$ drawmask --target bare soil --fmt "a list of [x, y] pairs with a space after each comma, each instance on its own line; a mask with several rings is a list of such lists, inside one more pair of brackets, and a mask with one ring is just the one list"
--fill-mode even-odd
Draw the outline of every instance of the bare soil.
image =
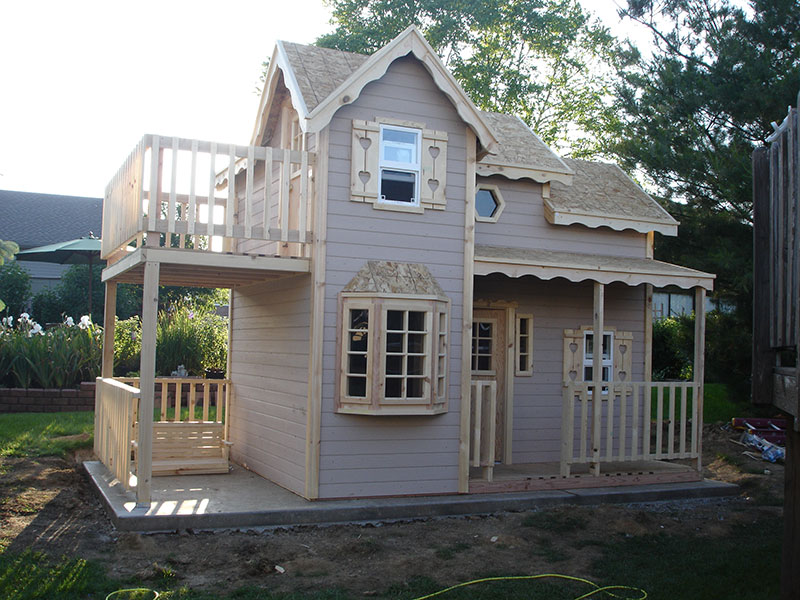
[[57, 556], [64, 555], [96, 560], [105, 565], [111, 577], [122, 579], [133, 578], [184, 585], [194, 589], [230, 590], [250, 583], [277, 591], [317, 590], [328, 587], [344, 588], [354, 595], [372, 596], [420, 576], [429, 576], [445, 586], [469, 579], [480, 573], [539, 573], [556, 571], [578, 576], [590, 576], [590, 564], [598, 557], [600, 543], [612, 536], [626, 537], [662, 532], [700, 536], [724, 536], [741, 524], [765, 516], [780, 515], [783, 495], [783, 466], [757, 461], [742, 455], [744, 449], [731, 441], [739, 435], [708, 424], [704, 432], [705, 477], [739, 484], [742, 493], [737, 498], [632, 505], [566, 506], [537, 511], [372, 524], [285, 528], [262, 531], [177, 532], [172, 534], [134, 534], [115, 531], [80, 471], [79, 462], [92, 456], [87, 450], [65, 459], [48, 457], [33, 459], [0, 458], [0, 552], [21, 552], [29, 548]]

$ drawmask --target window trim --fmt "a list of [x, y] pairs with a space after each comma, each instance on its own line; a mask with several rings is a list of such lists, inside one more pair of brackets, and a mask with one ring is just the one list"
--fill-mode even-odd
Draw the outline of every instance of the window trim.
[[[515, 376], [524, 376], [528, 377], [533, 376], [533, 315], [530, 313], [517, 313], [515, 317], [515, 350], [514, 354], [515, 364]], [[527, 352], [523, 353], [521, 350], [521, 337], [524, 335], [527, 339]], [[522, 319], [526, 320], [525, 332], [522, 331]], [[523, 357], [524, 359], [524, 368], [521, 367]]]
[[[476, 376], [497, 376], [496, 368], [486, 370], [472, 369], [473, 359], [477, 356], [473, 350], [470, 355], [470, 365], [471, 375]], [[472, 325], [473, 331], [478, 322], [486, 322], [491, 323], [493, 328], [492, 333], [492, 340], [494, 344], [496, 330], [497, 332], [498, 321], [496, 318], [480, 319], [477, 320], [473, 318]], [[494, 353], [498, 350], [493, 344], [491, 356], [490, 354], [492, 366], [494, 366]], [[471, 339], [475, 339], [474, 338], [471, 331]]]
[[[447, 412], [449, 352], [450, 300], [434, 296], [411, 296], [403, 294], [369, 294], [353, 292], [342, 292], [340, 296], [338, 352], [340, 356], [337, 374], [335, 412], [349, 414], [386, 415], [412, 415], [439, 414]], [[385, 397], [387, 320], [389, 310], [416, 311], [425, 313], [425, 326], [423, 382], [423, 393], [421, 397]], [[348, 396], [348, 335], [350, 313], [352, 309], [368, 309], [368, 337], [367, 384], [366, 397]], [[441, 331], [442, 322], [446, 329]]]
[[[505, 202], [498, 186], [493, 184], [478, 182], [475, 191], [476, 196], [475, 215], [476, 222], [496, 223], [498, 220], [505, 207]], [[477, 193], [482, 190], [490, 191], [493, 195], [497, 204], [497, 206], [492, 216], [486, 217], [480, 216], [477, 211]]]
[[[378, 194], [378, 202], [385, 205], [413, 207], [420, 207], [421, 171], [422, 129], [385, 123], [380, 123], [379, 128]], [[385, 145], [384, 134], [385, 130], [413, 133], [416, 141], [414, 150], [416, 161], [412, 163], [397, 162], [384, 159], [384, 151]], [[415, 178], [414, 187], [414, 194], [411, 202], [387, 199], [382, 192], [384, 169], [404, 173], [413, 173]]]
[[[601, 356], [601, 382], [613, 382], [614, 372], [614, 330], [603, 330], [603, 342], [607, 336], [609, 339], [609, 357], [605, 358]], [[593, 355], [588, 353], [588, 336], [592, 335], [594, 344], [594, 334], [592, 329], [585, 329], [582, 331], [583, 337], [583, 356], [581, 374], [581, 381], [587, 383], [592, 383], [594, 379], [587, 381], [585, 377], [585, 373], [586, 367], [594, 369], [593, 360]], [[609, 379], [602, 379], [602, 374], [608, 368]]]

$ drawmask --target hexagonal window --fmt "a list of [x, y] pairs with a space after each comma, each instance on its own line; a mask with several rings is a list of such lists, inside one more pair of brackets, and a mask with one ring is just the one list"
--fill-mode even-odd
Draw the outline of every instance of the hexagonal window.
[[476, 194], [475, 206], [476, 214], [476, 220], [484, 222], [496, 222], [498, 219], [504, 207], [504, 202], [499, 190], [496, 186], [491, 185], [479, 185]]

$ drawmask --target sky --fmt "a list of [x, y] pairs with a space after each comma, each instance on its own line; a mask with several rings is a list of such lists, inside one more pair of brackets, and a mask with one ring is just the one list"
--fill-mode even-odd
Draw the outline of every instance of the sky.
[[[249, 142], [258, 105], [257, 87], [262, 62], [270, 56], [277, 38], [307, 44], [331, 29], [329, 9], [319, 0], [103, 0], [4, 2], [0, 49], [0, 189], [102, 198], [106, 185], [144, 133], [244, 144]], [[619, 30], [614, 0], [585, 0], [584, 5], [601, 17], [606, 25]]]

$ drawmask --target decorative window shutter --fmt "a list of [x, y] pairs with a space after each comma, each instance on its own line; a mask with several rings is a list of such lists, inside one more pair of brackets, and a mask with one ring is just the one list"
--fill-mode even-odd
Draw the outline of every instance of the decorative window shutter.
[[378, 199], [379, 181], [380, 128], [378, 123], [359, 120], [353, 120], [352, 147], [351, 164], [352, 168], [351, 181], [351, 191], [352, 199], [363, 202], [373, 202]]
[[421, 163], [420, 204], [426, 208], [442, 210], [446, 208], [446, 197], [445, 193], [447, 165], [447, 132], [422, 129]]
[[633, 337], [632, 332], [617, 332], [614, 337], [614, 381], [632, 381], [632, 345]]
[[583, 361], [583, 330], [578, 330], [564, 329], [563, 376], [563, 382], [572, 381], [576, 383], [582, 381]]
[[[584, 331], [591, 330], [590, 326], [585, 326], [578, 330], [564, 329], [563, 378], [565, 382], [569, 380], [576, 382], [582, 381], [584, 356], [583, 337]], [[632, 332], [618, 332], [611, 326], [605, 330], [614, 332], [614, 354], [613, 358], [614, 372], [614, 381], [632, 381], [632, 348], [633, 336]]]

